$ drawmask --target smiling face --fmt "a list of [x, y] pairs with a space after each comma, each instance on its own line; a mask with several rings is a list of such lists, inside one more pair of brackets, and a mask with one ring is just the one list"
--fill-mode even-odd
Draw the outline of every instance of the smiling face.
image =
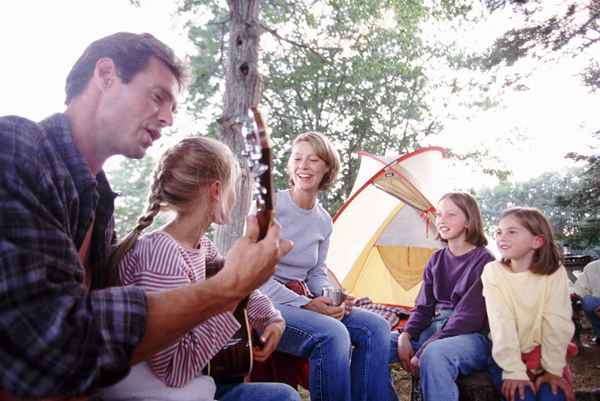
[[465, 214], [453, 201], [448, 198], [444, 198], [439, 202], [436, 215], [435, 225], [441, 239], [446, 241], [466, 239], [467, 217]]
[[126, 84], [119, 78], [111, 59], [99, 60], [99, 67], [103, 88], [98, 110], [98, 117], [96, 121], [96, 129], [99, 134], [97, 138], [99, 148], [103, 148], [106, 157], [118, 154], [133, 158], [139, 158], [143, 157], [147, 148], [160, 137], [162, 128], [172, 125], [176, 106], [176, 99], [179, 89], [178, 81], [171, 71], [161, 62], [152, 57], [145, 68], [134, 76], [132, 80]]
[[543, 245], [543, 237], [533, 234], [525, 227], [524, 227], [516, 217], [512, 215], [507, 215], [499, 221], [496, 232], [496, 241], [497, 247], [503, 259], [514, 261], [527, 260], [532, 260], [535, 251]]
[[324, 160], [319, 157], [310, 143], [306, 141], [299, 141], [293, 146], [290, 159], [288, 165], [289, 175], [294, 184], [294, 189], [314, 193], [318, 192], [321, 183], [329, 168]]

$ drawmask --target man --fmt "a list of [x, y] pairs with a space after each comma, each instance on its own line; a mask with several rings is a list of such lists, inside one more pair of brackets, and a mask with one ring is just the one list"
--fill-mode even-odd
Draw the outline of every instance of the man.
[[249, 219], [247, 234], [231, 248], [222, 271], [210, 280], [183, 288], [150, 294], [134, 287], [109, 287], [115, 283], [104, 263], [115, 240], [113, 227], [114, 197], [101, 167], [110, 156], [119, 154], [133, 158], [142, 158], [146, 150], [160, 136], [162, 128], [171, 125], [183, 79], [182, 68], [169, 48], [149, 34], [118, 33], [93, 42], [76, 63], [66, 80], [66, 113], [52, 116], [38, 124], [19, 117], [0, 117], [0, 399], [85, 395], [97, 388], [114, 383], [126, 375], [130, 366], [147, 358], [211, 315], [231, 309], [246, 295], [269, 278], [279, 257], [290, 249], [291, 243], [279, 239], [279, 227], [273, 226], [264, 240], [256, 242], [258, 229], [255, 219]]
[[573, 288], [575, 292], [582, 300], [582, 307], [592, 326], [594, 337], [593, 341], [596, 345], [600, 345], [600, 260], [596, 260], [585, 266], [582, 274], [580, 275], [575, 283]]

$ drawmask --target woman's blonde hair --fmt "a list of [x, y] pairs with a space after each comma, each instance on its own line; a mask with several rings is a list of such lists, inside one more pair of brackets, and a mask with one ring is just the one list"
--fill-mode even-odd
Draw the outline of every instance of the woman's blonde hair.
[[206, 187], [216, 181], [220, 181], [226, 187], [233, 184], [233, 179], [239, 169], [239, 164], [230, 149], [224, 144], [208, 137], [196, 136], [183, 139], [175, 145], [164, 152], [154, 170], [149, 192], [145, 213], [138, 218], [136, 226], [118, 245], [109, 258], [109, 267], [116, 268], [125, 254], [132, 248], [143, 230], [152, 224], [157, 214], [163, 210], [185, 211], [198, 200], [201, 188]]
[[[474, 197], [468, 193], [464, 192], [452, 192], [444, 194], [440, 199], [440, 202], [445, 199], [449, 199], [451, 201], [465, 214], [467, 222], [465, 240], [469, 243], [475, 246], [480, 247], [486, 246], [488, 242], [483, 229], [483, 222], [478, 204]], [[437, 239], [446, 242], [443, 238], [442, 240], [438, 232]]]
[[[521, 207], [514, 207], [504, 211], [500, 217], [499, 221], [506, 217], [511, 216], [517, 219], [522, 226], [533, 235], [542, 237], [543, 241], [542, 246], [534, 251], [532, 262], [529, 270], [536, 274], [545, 275], [549, 275], [553, 273], [559, 268], [562, 263], [562, 253], [559, 247], [555, 242], [552, 227], [546, 218], [540, 210], [535, 208]], [[500, 262], [510, 266], [510, 259], [503, 259]]]
[[[325, 162], [329, 169], [329, 170], [323, 177], [319, 185], [319, 190], [324, 191], [329, 189], [335, 181], [339, 172], [340, 166], [340, 162], [338, 154], [333, 145], [327, 137], [321, 133], [309, 131], [299, 135], [293, 140], [292, 149], [298, 142], [306, 142], [310, 144], [318, 157]], [[294, 183], [292, 178], [292, 174], [289, 174], [288, 184], [293, 187]], [[291, 155], [288, 164], [288, 171], [290, 165]]]

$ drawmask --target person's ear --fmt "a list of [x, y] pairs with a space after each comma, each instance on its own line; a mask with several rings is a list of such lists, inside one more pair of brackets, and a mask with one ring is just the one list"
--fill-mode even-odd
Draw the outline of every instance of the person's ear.
[[216, 203], [220, 202], [221, 199], [223, 194], [223, 187], [221, 182], [217, 180], [210, 184], [208, 188], [208, 192], [210, 201]]
[[532, 246], [536, 250], [540, 248], [544, 245], [545, 241], [544, 237], [542, 235], [538, 235], [534, 237]]
[[96, 63], [93, 75], [94, 80], [99, 89], [103, 91], [111, 87], [115, 82], [118, 78], [117, 70], [113, 60], [109, 58], [106, 57], [98, 59]]

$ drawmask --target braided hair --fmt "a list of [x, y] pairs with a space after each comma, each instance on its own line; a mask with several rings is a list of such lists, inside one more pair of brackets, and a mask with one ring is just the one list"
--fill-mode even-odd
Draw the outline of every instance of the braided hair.
[[208, 137], [195, 136], [185, 138], [165, 152], [161, 157], [154, 171], [149, 191], [146, 210], [138, 219], [135, 227], [117, 246], [110, 256], [108, 263], [111, 268], [116, 268], [127, 252], [132, 249], [142, 232], [153, 223], [155, 218], [160, 211], [167, 210], [182, 211], [194, 206], [199, 196], [201, 188], [206, 187], [216, 181], [220, 181], [229, 185], [239, 169], [238, 163], [230, 149], [224, 144]]

